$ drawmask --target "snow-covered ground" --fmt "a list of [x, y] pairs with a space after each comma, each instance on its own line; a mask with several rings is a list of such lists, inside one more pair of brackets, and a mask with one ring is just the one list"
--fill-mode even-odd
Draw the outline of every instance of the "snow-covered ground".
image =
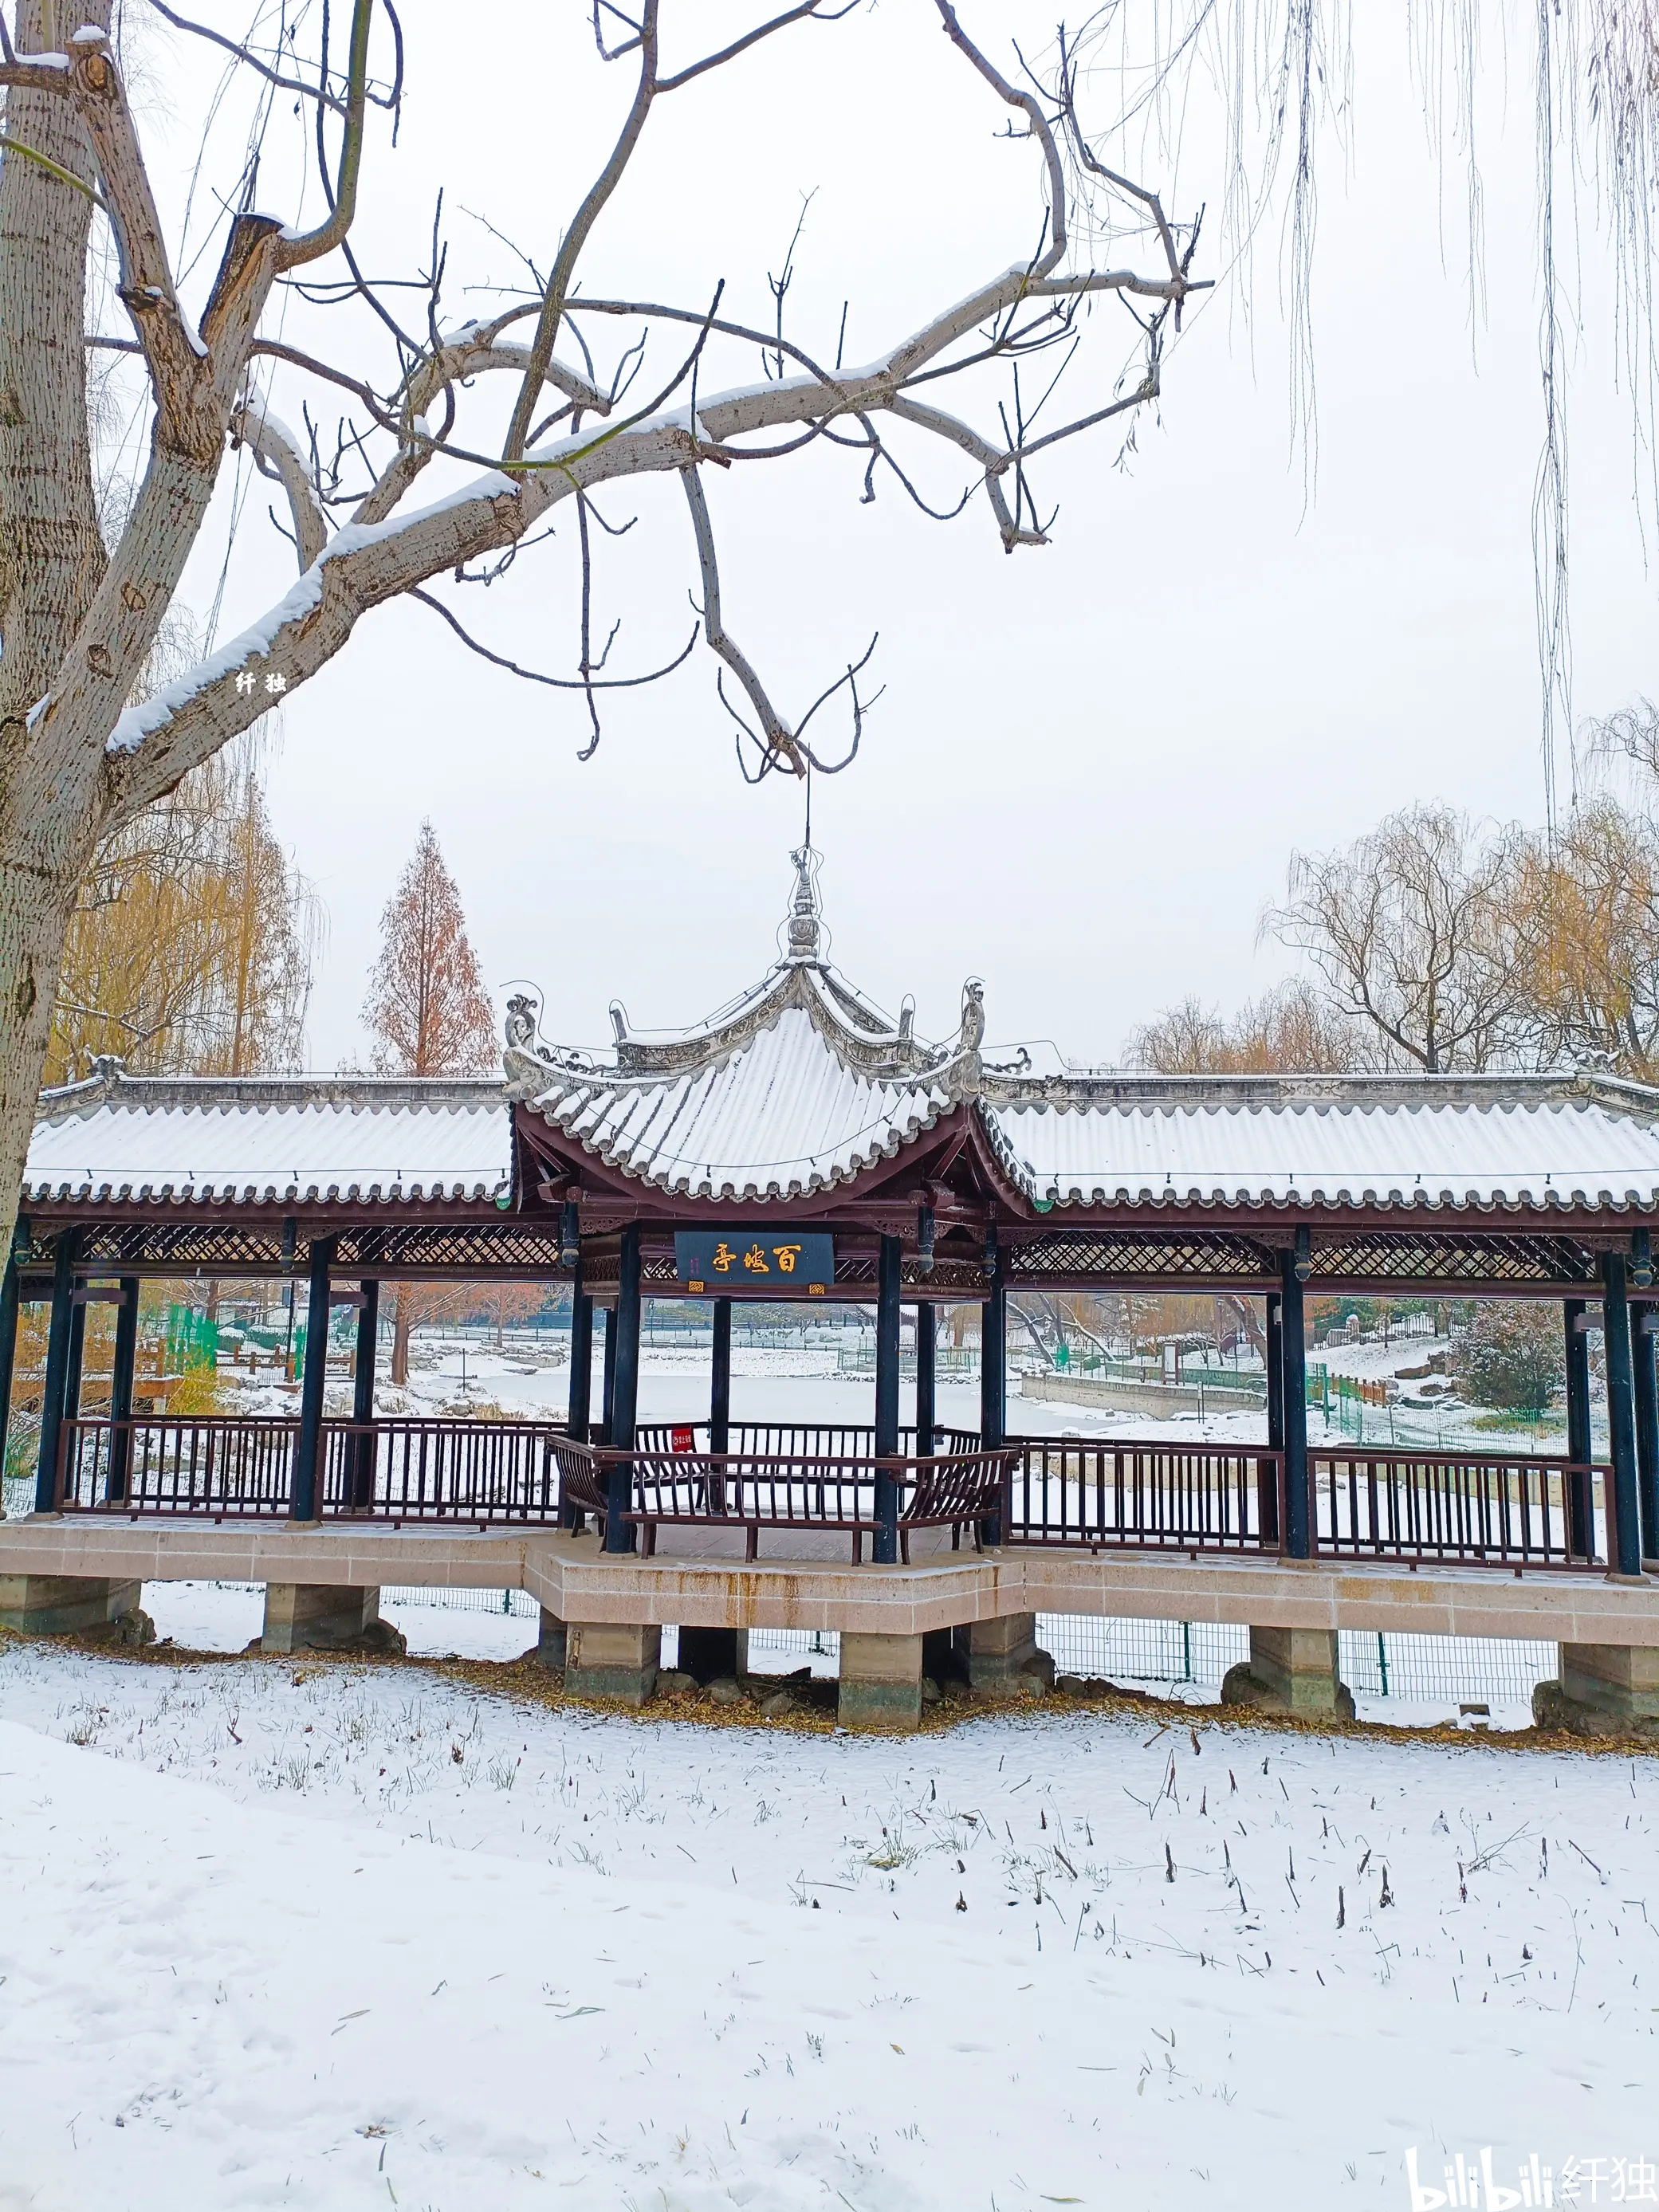
[[1552, 2168], [1553, 2202], [1613, 2202], [1614, 2161], [1659, 2160], [1651, 2094], [1659, 2008], [1659, 1762], [1278, 1732], [1191, 1717], [1042, 1711], [903, 1741], [597, 1716], [537, 1698], [524, 1677], [487, 1689], [427, 1668], [240, 1661], [179, 1667], [9, 1640], [0, 1650], [0, 1788], [9, 1875], [0, 1927], [0, 2206], [11, 2212], [396, 2205], [453, 2212], [533, 2205], [760, 2212], [1006, 2212], [1061, 2203], [1115, 2208], [1410, 2205], [1407, 2152], [1425, 2190], [1489, 2146], [1499, 2184]]

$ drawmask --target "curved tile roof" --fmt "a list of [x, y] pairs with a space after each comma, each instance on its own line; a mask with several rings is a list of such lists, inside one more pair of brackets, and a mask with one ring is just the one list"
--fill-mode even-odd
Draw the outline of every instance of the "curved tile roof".
[[769, 1200], [802, 1195], [844, 1182], [928, 1128], [953, 1102], [948, 1086], [934, 1078], [880, 1079], [847, 1064], [805, 1005], [785, 1005], [765, 1024], [709, 1063], [688, 1072], [659, 1076], [572, 1073], [541, 1088], [533, 1103], [537, 1113], [608, 1164], [670, 1193], [718, 1199]]
[[1659, 1127], [1613, 1102], [1568, 1096], [1524, 1077], [1475, 1090], [1455, 1079], [1424, 1078], [1324, 1084], [1319, 1100], [1288, 1097], [1266, 1103], [1225, 1103], [1225, 1078], [1209, 1082], [1206, 1103], [981, 1103], [981, 1110], [1005, 1166], [1034, 1200], [1064, 1206], [1101, 1205], [1307, 1206], [1651, 1209], [1659, 1204]]
[[512, 1188], [512, 1115], [498, 1082], [283, 1079], [143, 1079], [106, 1073], [90, 1082], [46, 1095], [31, 1141], [23, 1183], [23, 1200], [76, 1200], [285, 1202], [352, 1199], [493, 1200]]

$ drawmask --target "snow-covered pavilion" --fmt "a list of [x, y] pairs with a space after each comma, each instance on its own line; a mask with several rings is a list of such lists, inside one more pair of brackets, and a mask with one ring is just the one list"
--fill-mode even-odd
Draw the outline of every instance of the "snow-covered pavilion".
[[[1014, 1543], [1554, 1568], [1601, 1564], [1633, 1578], [1659, 1553], [1659, 1447], [1649, 1224], [1659, 1200], [1659, 1092], [1588, 1070], [1547, 1075], [1170, 1077], [1072, 1066], [988, 1049], [982, 987], [967, 984], [957, 1033], [931, 1043], [916, 1033], [909, 1000], [895, 1020], [830, 964], [812, 854], [800, 852], [778, 957], [757, 985], [691, 1028], [644, 1034], [613, 1004], [610, 1045], [580, 1052], [541, 1042], [533, 1000], [511, 1002], [502, 1079], [142, 1079], [111, 1062], [42, 1099], [0, 1324], [0, 1362], [9, 1364], [19, 1297], [53, 1300], [37, 1503], [40, 1511], [280, 1510], [303, 1525], [332, 1516], [562, 1524], [598, 1513], [610, 1553], [653, 1548], [659, 1528], [738, 1520], [787, 1547], [808, 1515], [776, 1489], [788, 1451], [729, 1417], [732, 1301], [850, 1298], [877, 1306], [875, 1418], [853, 1449], [868, 1498], [824, 1525], [868, 1528], [876, 1562], [891, 1564], [928, 1520]], [[77, 1347], [86, 1298], [106, 1295], [132, 1313], [140, 1277], [304, 1275], [313, 1308], [348, 1301], [361, 1311], [356, 1421], [325, 1422], [320, 1361], [307, 1376], [290, 1449], [241, 1508], [181, 1477], [131, 1417], [131, 1326], [119, 1330], [114, 1406], [103, 1423], [80, 1419]], [[1303, 1302], [1309, 1291], [1559, 1300], [1568, 1355], [1569, 1449], [1559, 1460], [1308, 1451]], [[1212, 1291], [1263, 1301], [1270, 1431], [1261, 1450], [1133, 1452], [1012, 1438], [1005, 1395], [1006, 1299], [1023, 1290]], [[476, 1453], [416, 1501], [406, 1475], [412, 1443], [373, 1414], [374, 1320], [380, 1281], [477, 1277], [567, 1278], [575, 1299], [568, 1419], [557, 1442], [504, 1438], [489, 1477]], [[653, 1296], [712, 1300], [715, 1349], [708, 1417], [659, 1434], [635, 1421], [641, 1308]], [[934, 1328], [918, 1327], [915, 1428], [899, 1431], [899, 1313], [969, 1301], [983, 1310], [980, 1431], [944, 1437], [934, 1418]], [[1605, 1323], [1611, 1448], [1605, 1470], [1591, 1462], [1585, 1310], [1595, 1303]], [[732, 1462], [769, 1465], [772, 1504], [710, 1507]], [[605, 1310], [603, 1419], [590, 1419], [593, 1309]], [[173, 1470], [141, 1497], [140, 1462]]]

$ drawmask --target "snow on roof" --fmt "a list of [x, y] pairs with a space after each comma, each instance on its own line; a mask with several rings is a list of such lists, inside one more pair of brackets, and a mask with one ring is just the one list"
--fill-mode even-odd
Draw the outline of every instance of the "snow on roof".
[[1288, 1096], [1265, 1103], [1227, 1102], [1228, 1079], [1208, 1079], [1204, 1103], [1024, 1103], [1006, 1099], [980, 1107], [1005, 1166], [1032, 1199], [1060, 1206], [1163, 1204], [1651, 1209], [1659, 1204], [1659, 1129], [1612, 1099], [1571, 1097], [1572, 1079], [1493, 1079], [1478, 1086], [1450, 1078], [1323, 1080], [1318, 1098]]
[[714, 1061], [679, 1073], [634, 1075], [574, 1070], [541, 1087], [533, 1103], [538, 1114], [609, 1164], [667, 1191], [701, 1197], [761, 1200], [801, 1195], [845, 1182], [932, 1126], [953, 1101], [948, 1086], [934, 1079], [880, 1080], [847, 1065], [804, 1005], [773, 1009], [771, 1020]]
[[337, 1200], [490, 1200], [512, 1187], [512, 1115], [498, 1080], [445, 1079], [436, 1082], [349, 1079], [149, 1079], [129, 1077], [106, 1065], [91, 1081], [45, 1094], [25, 1168], [24, 1199], [282, 1202]]
[[1023, 1051], [1014, 1062], [982, 1058], [983, 990], [968, 983], [957, 1036], [932, 1044], [916, 1036], [908, 1001], [896, 1023], [828, 964], [812, 850], [793, 854], [796, 878], [783, 954], [764, 978], [708, 1019], [673, 1033], [641, 1035], [613, 1004], [611, 1054], [562, 1053], [534, 1045], [530, 1000], [515, 1000], [507, 1055], [507, 1093], [608, 1164], [668, 1192], [713, 1200], [803, 1196], [850, 1179], [922, 1133], [957, 1105], [977, 1114], [1009, 1179], [1036, 1207], [1159, 1205], [1654, 1210], [1659, 1207], [1659, 1091], [1587, 1069], [1542, 1074], [1184, 1077], [1079, 1068], [1041, 1075]]

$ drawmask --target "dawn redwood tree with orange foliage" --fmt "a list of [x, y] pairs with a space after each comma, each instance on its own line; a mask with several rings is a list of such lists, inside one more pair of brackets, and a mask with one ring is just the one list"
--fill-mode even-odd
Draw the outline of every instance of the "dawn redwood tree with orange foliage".
[[494, 1016], [477, 958], [468, 939], [459, 896], [429, 821], [423, 821], [412, 856], [383, 913], [381, 948], [374, 965], [362, 1018], [374, 1041], [374, 1066], [377, 1073], [424, 1076], [488, 1073], [500, 1059]]
[[[468, 939], [459, 896], [429, 821], [425, 821], [396, 890], [383, 912], [381, 947], [373, 969], [362, 1018], [374, 1040], [374, 1063], [378, 1073], [422, 1077], [484, 1073], [500, 1061], [495, 1021], [477, 958]], [[392, 1383], [400, 1387], [407, 1381], [410, 1338], [414, 1326], [453, 1304], [455, 1292], [440, 1287], [393, 1284]]]

